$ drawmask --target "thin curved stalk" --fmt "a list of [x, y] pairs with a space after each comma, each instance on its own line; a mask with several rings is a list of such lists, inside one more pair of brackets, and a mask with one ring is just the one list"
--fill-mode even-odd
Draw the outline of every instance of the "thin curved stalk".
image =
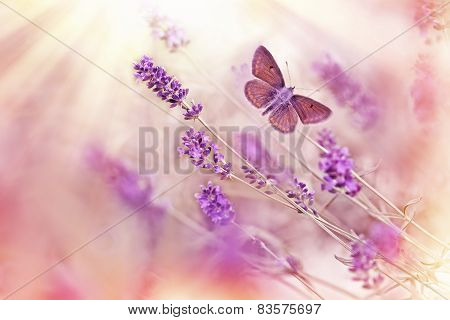
[[[189, 227], [195, 231], [201, 234], [205, 234], [205, 233], [210, 235], [212, 239], [219, 242], [223, 242], [223, 241], [214, 236], [211, 231], [207, 230], [192, 219], [185, 215], [184, 214], [180, 215], [174, 214], [169, 209], [169, 214], [170, 214], [180, 222], [185, 225]], [[282, 279], [278, 278], [276, 278], [279, 282], [290, 287], [292, 289], [297, 291], [299, 289], [286, 282]], [[265, 273], [269, 275], [270, 274], [258, 267], [256, 267], [260, 270]], [[245, 260], [250, 264], [251, 264], [244, 255], [242, 255]], [[303, 284], [304, 284], [302, 280], [301, 282]], [[300, 280], [295, 277], [297, 280]], [[303, 292], [300, 293], [304, 294]]]
[[242, 179], [236, 175], [235, 174], [231, 174], [231, 177], [236, 180], [244, 184], [249, 187], [268, 198], [278, 202], [283, 205], [291, 209], [297, 210], [294, 207], [272, 196], [255, 187], [246, 181]]
[[342, 293], [353, 299], [360, 300], [361, 298], [347, 290], [344, 289], [334, 284], [323, 279], [312, 275], [308, 273], [303, 272], [304, 275], [309, 279], [310, 279], [323, 286], [328, 287], [334, 290]]
[[[271, 256], [278, 262], [282, 264], [285, 269], [300, 282], [309, 290], [314, 294], [321, 300], [324, 300], [323, 296], [322, 296], [309, 284], [294, 270], [290, 266], [284, 259], [282, 259], [276, 255], [273, 251], [268, 248], [264, 242], [260, 241], [261, 248], [265, 251]], [[251, 239], [254, 241], [258, 241], [259, 240], [240, 225], [234, 221], [231, 223], [237, 227], [237, 228]]]

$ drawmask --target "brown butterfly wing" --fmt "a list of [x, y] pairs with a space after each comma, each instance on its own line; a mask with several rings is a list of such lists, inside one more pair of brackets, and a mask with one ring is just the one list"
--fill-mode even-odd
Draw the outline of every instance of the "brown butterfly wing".
[[254, 76], [266, 82], [272, 86], [277, 88], [281, 88], [285, 86], [285, 83], [281, 72], [275, 60], [269, 51], [263, 46], [259, 46], [256, 50], [252, 62], [252, 72]]
[[291, 103], [288, 101], [283, 104], [279, 105], [270, 115], [269, 120], [273, 127], [278, 130], [284, 133], [288, 133], [293, 132], [295, 128], [298, 121], [298, 117]]
[[267, 106], [273, 99], [277, 92], [273, 87], [266, 83], [257, 79], [253, 79], [255, 80], [248, 81], [245, 86], [244, 90], [246, 98], [256, 107], [259, 108]]
[[294, 109], [295, 109], [303, 124], [311, 124], [320, 122], [326, 120], [330, 116], [332, 112], [329, 108], [322, 104], [314, 100], [307, 97], [298, 95], [294, 95], [290, 100]]

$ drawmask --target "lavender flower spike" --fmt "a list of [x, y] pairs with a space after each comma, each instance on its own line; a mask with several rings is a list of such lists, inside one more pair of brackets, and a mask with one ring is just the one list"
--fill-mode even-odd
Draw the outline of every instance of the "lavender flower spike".
[[163, 15], [158, 12], [154, 12], [149, 18], [149, 25], [152, 30], [153, 36], [165, 42], [166, 46], [170, 49], [171, 53], [175, 51], [179, 48], [185, 46], [190, 42], [186, 35], [185, 31], [179, 27], [175, 25], [173, 21], [164, 15]]
[[181, 83], [177, 81], [174, 77], [168, 75], [164, 68], [161, 67], [154, 64], [153, 59], [145, 55], [138, 62], [134, 63], [135, 77], [139, 80], [147, 83], [148, 88], [153, 90], [161, 100], [169, 102], [171, 108], [180, 105], [187, 96], [189, 91], [189, 89], [182, 88]]
[[190, 127], [182, 138], [182, 147], [178, 148], [180, 155], [187, 155], [191, 160], [195, 167], [211, 170], [215, 173], [220, 174], [223, 180], [230, 177], [232, 168], [231, 163], [225, 161], [223, 154], [220, 153], [218, 146], [213, 143], [210, 137], [206, 135], [204, 131], [196, 131]]
[[306, 211], [310, 208], [315, 214], [315, 210], [310, 207], [313, 205], [314, 201], [314, 191], [309, 191], [305, 183], [301, 182], [298, 178], [294, 177], [294, 182], [293, 184], [294, 188], [286, 191], [286, 193], [288, 197], [294, 200], [294, 202]]
[[319, 166], [320, 170], [324, 172], [324, 183], [322, 183], [322, 190], [326, 190], [332, 193], [335, 193], [334, 188], [342, 188], [346, 194], [353, 197], [361, 190], [361, 186], [355, 179], [352, 174], [354, 163], [350, 156], [348, 148], [340, 147], [336, 142], [330, 130], [324, 129], [319, 134], [319, 138], [318, 140], [319, 144], [328, 150], [328, 152], [321, 152], [320, 157]]
[[185, 108], [186, 112], [183, 114], [185, 120], [190, 120], [198, 118], [200, 114], [203, 109], [203, 105], [200, 103], [196, 104], [192, 103], [190, 108]]
[[[345, 75], [343, 68], [329, 55], [325, 55], [324, 59], [317, 61], [313, 63], [313, 69], [323, 81], [327, 81], [327, 86], [331, 91], [340, 105], [347, 105], [353, 110], [352, 114], [357, 125], [364, 129], [371, 127], [377, 122], [379, 114], [378, 103], [375, 97], [371, 94], [363, 91], [362, 86], [357, 82], [346, 74]], [[328, 80], [333, 79], [333, 81]]]
[[349, 270], [355, 274], [354, 280], [363, 282], [363, 288], [372, 288], [377, 286], [383, 279], [382, 275], [377, 271], [377, 264], [375, 259], [377, 255], [376, 246], [372, 241], [361, 238], [361, 240], [356, 240], [351, 243], [351, 264]]
[[222, 192], [220, 186], [214, 185], [211, 181], [205, 186], [201, 185], [201, 193], [194, 194], [204, 214], [210, 219], [212, 223], [219, 225], [225, 225], [233, 221], [235, 216], [235, 212], [230, 202], [226, 196]]

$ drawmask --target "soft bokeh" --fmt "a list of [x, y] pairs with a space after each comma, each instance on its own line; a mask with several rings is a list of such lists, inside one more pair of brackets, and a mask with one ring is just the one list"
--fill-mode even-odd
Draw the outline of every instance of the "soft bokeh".
[[[286, 0], [252, 1], [109, 1], [5, 0], [0, 6], [0, 194], [0, 294], [15, 299], [219, 299], [310, 298], [310, 292], [288, 275], [239, 228], [210, 226], [193, 197], [209, 179], [219, 183], [234, 205], [239, 225], [269, 243], [279, 256], [294, 257], [322, 296], [333, 299], [363, 298], [370, 295], [334, 256], [348, 256], [347, 252], [309, 220], [291, 216], [287, 209], [234, 182], [221, 182], [215, 177], [188, 169], [187, 160], [180, 160], [176, 150], [181, 132], [181, 111], [167, 107], [133, 78], [132, 63], [147, 53], [190, 89], [190, 96], [204, 105], [203, 116], [213, 126], [263, 126], [267, 121], [246, 101], [241, 90], [250, 76], [251, 56], [260, 43], [271, 50], [286, 77], [303, 95], [320, 86], [326, 79], [367, 56], [332, 85], [321, 88], [313, 97], [333, 108], [333, 118], [308, 130], [314, 138], [321, 127], [333, 130], [340, 144], [349, 147], [359, 173], [376, 169], [365, 177], [400, 207], [421, 196], [421, 201], [407, 209], [415, 212], [415, 218], [436, 236], [448, 242], [450, 185], [449, 40], [447, 35], [448, 15], [433, 16], [380, 49], [383, 45], [413, 25], [428, 9], [442, 2], [417, 0], [385, 1], [329, 0], [307, 1]], [[399, 249], [397, 240], [380, 240], [380, 230], [365, 213], [340, 197], [326, 209], [336, 220], [358, 233], [374, 234], [393, 258]], [[190, 43], [172, 53], [152, 32], [148, 18], [157, 9], [185, 31]], [[276, 177], [290, 177], [293, 171], [317, 191], [317, 207], [323, 206], [333, 195], [320, 192], [320, 183], [291, 161]], [[158, 155], [139, 162], [140, 127], [155, 128]], [[318, 151], [306, 142], [302, 153], [317, 171]], [[257, 158], [270, 153], [273, 159], [258, 160], [269, 164], [284, 150], [273, 142], [266, 151], [256, 152]], [[407, 231], [435, 251], [437, 244], [410, 226]], [[393, 290], [381, 298], [407, 298], [405, 291]], [[272, 138], [288, 144], [287, 139], [265, 126]], [[151, 205], [132, 214], [139, 206], [156, 196]], [[157, 169], [139, 176], [142, 167]], [[289, 62], [290, 81], [283, 61]], [[302, 139], [297, 131], [290, 141]], [[244, 134], [236, 131], [229, 141]]]

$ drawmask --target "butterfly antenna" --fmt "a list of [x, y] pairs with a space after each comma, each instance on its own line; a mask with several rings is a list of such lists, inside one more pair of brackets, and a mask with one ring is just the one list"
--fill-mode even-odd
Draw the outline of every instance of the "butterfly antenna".
[[290, 75], [288, 63], [289, 62], [285, 61], [288, 75], [289, 79], [289, 85], [291, 88], [292, 84], [291, 77]]
[[[290, 74], [289, 69], [288, 63], [289, 62], [285, 61], [287, 69], [288, 76], [289, 80], [289, 87], [292, 87], [292, 83]], [[307, 88], [297, 87], [295, 88], [299, 89], [304, 90], [314, 91], [314, 89]]]

